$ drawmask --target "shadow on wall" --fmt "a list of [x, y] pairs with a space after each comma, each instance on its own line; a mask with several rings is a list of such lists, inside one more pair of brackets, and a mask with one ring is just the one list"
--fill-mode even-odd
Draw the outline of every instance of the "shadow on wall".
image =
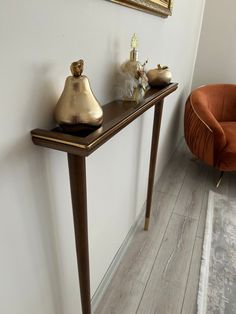
[[113, 56], [113, 63], [109, 65], [109, 66], [106, 77], [106, 81], [105, 85], [108, 92], [112, 99], [117, 99], [116, 91], [116, 87], [115, 86], [117, 83], [117, 77], [120, 70], [119, 54], [120, 48], [120, 42], [117, 38], [113, 40], [111, 37], [109, 40], [108, 48], [108, 52], [107, 53]]
[[[53, 118], [53, 112], [57, 102], [62, 92], [64, 87], [65, 77], [61, 77], [57, 72], [56, 67], [52, 64], [45, 64], [37, 67], [33, 65], [32, 74], [34, 74], [32, 80], [32, 85], [30, 89], [31, 93], [29, 97], [31, 105], [30, 108], [30, 115], [32, 118], [32, 124], [35, 128], [39, 127], [49, 129], [55, 126], [55, 122]], [[28, 115], [24, 118], [28, 119], [30, 117]]]
[[136, 149], [136, 157], [137, 155], [136, 162], [135, 177], [134, 181], [135, 183], [133, 187], [133, 194], [132, 192], [133, 198], [133, 202], [132, 202], [134, 205], [133, 209], [131, 212], [133, 215], [132, 219], [133, 223], [137, 219], [138, 201], [139, 184], [140, 178], [140, 170], [141, 164], [140, 166], [141, 161], [142, 151], [142, 147], [144, 128], [144, 116], [142, 115], [139, 119], [139, 124], [137, 136], [138, 141]]
[[[28, 289], [28, 291], [35, 290], [36, 294], [32, 293], [28, 300], [27, 304], [9, 304], [9, 306], [18, 306], [20, 312], [22, 306], [27, 308], [38, 298], [45, 309], [45, 313], [52, 313], [63, 314], [63, 301], [61, 289], [62, 285], [60, 275], [56, 249], [55, 228], [53, 221], [53, 205], [52, 207], [49, 193], [50, 189], [46, 171], [46, 151], [33, 145], [30, 135], [32, 124], [35, 128], [40, 127], [50, 128], [55, 124], [53, 121], [53, 110], [58, 98], [55, 86], [56, 81], [51, 75], [52, 66], [46, 65], [36, 68], [34, 64], [31, 71], [32, 73], [31, 85], [28, 90], [32, 91], [28, 99], [28, 110], [21, 120], [21, 134], [16, 134], [14, 141], [1, 156], [0, 161], [0, 168], [1, 178], [5, 184], [0, 187], [3, 196], [2, 203], [5, 211], [3, 224], [1, 228], [4, 235], [4, 247], [6, 251], [4, 255], [6, 259], [6, 264], [9, 269], [6, 273], [11, 274], [12, 278], [9, 278], [9, 287], [19, 295], [21, 294], [20, 282], [25, 284], [24, 290]], [[18, 268], [19, 279], [17, 281], [12, 270]], [[16, 247], [14, 251], [12, 247], [13, 242]], [[32, 285], [26, 286], [29, 281]], [[7, 292], [10, 296], [12, 291]], [[25, 297], [24, 292], [21, 296]]]
[[[4, 239], [4, 247], [7, 247], [6, 258], [9, 259], [9, 253], [14, 263], [11, 267], [18, 268], [19, 277], [18, 281], [23, 279], [19, 276], [23, 276], [24, 282], [36, 282], [26, 289], [40, 289], [40, 294], [36, 298], [40, 296], [44, 298], [43, 302], [46, 309], [50, 308], [54, 313], [63, 314], [62, 294], [60, 288], [61, 287], [59, 270], [57, 258], [57, 252], [55, 252], [55, 236], [52, 213], [52, 209], [50, 203], [49, 188], [45, 171], [45, 157], [44, 151], [33, 146], [29, 134], [28, 134], [12, 146], [0, 161], [0, 170], [2, 179], [6, 178], [5, 183], [5, 191], [9, 191], [9, 195], [3, 195], [5, 198], [5, 217], [4, 224], [11, 228], [9, 236]], [[11, 247], [11, 240], [19, 248], [21, 255]], [[16, 278], [12, 278], [13, 284], [17, 286]], [[27, 273], [24, 273], [26, 265], [28, 265]], [[9, 245], [5, 246], [7, 241], [9, 241]], [[29, 298], [29, 303], [33, 301]], [[10, 268], [9, 274], [12, 273]]]
[[[169, 118], [168, 125], [164, 125], [162, 124], [160, 140], [160, 148], [159, 153], [157, 157], [157, 166], [159, 161], [163, 166], [164, 170], [170, 159], [179, 142], [180, 137], [183, 137], [183, 117], [186, 98], [186, 93], [182, 90], [178, 96], [175, 107], [171, 113]], [[159, 178], [161, 173], [157, 170], [156, 177]], [[164, 133], [166, 137], [163, 137], [162, 128], [166, 129]], [[164, 104], [164, 108], [167, 109], [168, 104]], [[169, 156], [168, 160], [164, 160], [165, 156]], [[166, 114], [164, 110], [163, 115]]]
[[[59, 268], [59, 261], [58, 257], [56, 236], [57, 234], [55, 225], [53, 219], [53, 208], [50, 196], [50, 189], [48, 179], [46, 174], [45, 176], [46, 168], [46, 160], [45, 151], [38, 147], [32, 154], [29, 164], [30, 181], [35, 183], [32, 191], [32, 195], [34, 195], [34, 201], [35, 211], [37, 215], [37, 220], [39, 224], [40, 232], [42, 239], [43, 250], [45, 254], [45, 258], [47, 266], [45, 268], [48, 272], [49, 283], [51, 288], [50, 290], [52, 293], [53, 302], [55, 313], [63, 314], [63, 309], [65, 308], [63, 304], [63, 296], [62, 285]], [[38, 167], [37, 171], [34, 171], [35, 167]], [[35, 179], [36, 174], [38, 176], [36, 180]]]
[[[39, 226], [39, 233], [41, 237], [42, 249], [45, 256], [45, 268], [48, 274], [48, 279], [52, 295], [54, 312], [59, 314], [63, 314], [65, 307], [62, 288], [63, 286], [59, 262], [58, 242], [56, 238], [58, 234], [57, 229], [57, 225], [54, 221], [54, 204], [51, 195], [50, 179], [47, 172], [48, 154], [46, 150], [40, 147], [33, 146], [33, 144], [30, 140], [28, 150], [31, 158], [28, 159], [29, 178], [29, 182], [34, 183], [31, 187], [32, 191], [30, 193], [33, 197], [34, 202], [33, 207], [35, 211], [36, 219]], [[43, 64], [36, 69], [37, 74], [36, 79], [31, 88], [32, 92], [31, 99], [36, 100], [33, 106], [32, 113], [32, 117], [35, 122], [35, 128], [40, 127], [50, 129], [56, 126], [53, 116], [54, 109], [64, 87], [65, 77], [58, 79], [57, 66], [52, 64]]]
[[176, 140], [175, 144], [177, 145], [179, 137], [176, 137], [176, 134], [180, 134], [183, 135], [183, 116], [186, 99], [185, 93], [182, 91], [181, 91], [178, 97], [178, 99], [175, 107], [172, 113], [170, 121], [170, 134], [171, 138], [176, 138]]

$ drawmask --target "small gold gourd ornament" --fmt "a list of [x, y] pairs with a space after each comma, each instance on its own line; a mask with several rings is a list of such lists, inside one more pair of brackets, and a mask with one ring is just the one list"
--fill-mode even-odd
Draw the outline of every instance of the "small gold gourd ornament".
[[103, 112], [101, 107], [99, 103], [92, 92], [88, 78], [82, 74], [84, 66], [84, 60], [80, 60], [72, 63], [70, 68], [73, 76], [68, 76], [66, 80], [64, 89], [60, 97], [56, 106], [54, 114], [56, 122], [62, 127], [65, 131], [76, 132], [82, 128], [91, 127], [97, 128], [97, 127], [101, 126], [103, 119]]
[[150, 86], [155, 87], [160, 86], [164, 86], [168, 85], [171, 81], [172, 77], [172, 75], [169, 68], [167, 66], [163, 66], [163, 67], [159, 64], [158, 63], [157, 68], [150, 70], [147, 72], [148, 82]]

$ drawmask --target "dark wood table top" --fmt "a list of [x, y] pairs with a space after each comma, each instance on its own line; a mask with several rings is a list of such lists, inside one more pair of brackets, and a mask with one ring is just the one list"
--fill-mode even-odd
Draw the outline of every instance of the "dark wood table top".
[[147, 110], [177, 89], [178, 85], [177, 83], [172, 83], [163, 88], [157, 89], [152, 88], [147, 92], [143, 101], [138, 104], [134, 102], [126, 101], [113, 101], [103, 106], [103, 123], [100, 128], [93, 130], [83, 130], [72, 134], [64, 131], [58, 127], [54, 129], [50, 130], [35, 129], [31, 131], [33, 142], [38, 145], [82, 156], [88, 156], [100, 146]]

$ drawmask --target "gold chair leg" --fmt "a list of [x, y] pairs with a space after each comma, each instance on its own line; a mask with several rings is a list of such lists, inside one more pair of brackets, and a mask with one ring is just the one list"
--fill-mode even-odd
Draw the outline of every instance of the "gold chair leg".
[[192, 160], [190, 161], [195, 162], [199, 160], [199, 158], [195, 156], [190, 159]]
[[220, 185], [224, 174], [224, 171], [221, 171], [218, 181], [216, 185], [216, 188], [219, 188]]

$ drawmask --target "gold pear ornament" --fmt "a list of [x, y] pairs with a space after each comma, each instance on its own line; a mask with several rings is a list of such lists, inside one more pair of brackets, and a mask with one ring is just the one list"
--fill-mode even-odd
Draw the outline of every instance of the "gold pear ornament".
[[99, 103], [92, 92], [88, 78], [82, 74], [84, 66], [84, 60], [80, 60], [72, 63], [70, 68], [71, 70], [72, 76], [68, 76], [66, 80], [64, 89], [59, 99], [55, 109], [54, 116], [57, 123], [66, 131], [72, 132], [76, 132], [84, 128], [97, 128], [101, 126], [103, 119], [103, 112], [101, 107]]
[[168, 66], [162, 66], [159, 64], [158, 63], [157, 68], [150, 70], [147, 73], [148, 81], [149, 85], [153, 87], [164, 86], [170, 84], [172, 77], [172, 76], [171, 72]]

